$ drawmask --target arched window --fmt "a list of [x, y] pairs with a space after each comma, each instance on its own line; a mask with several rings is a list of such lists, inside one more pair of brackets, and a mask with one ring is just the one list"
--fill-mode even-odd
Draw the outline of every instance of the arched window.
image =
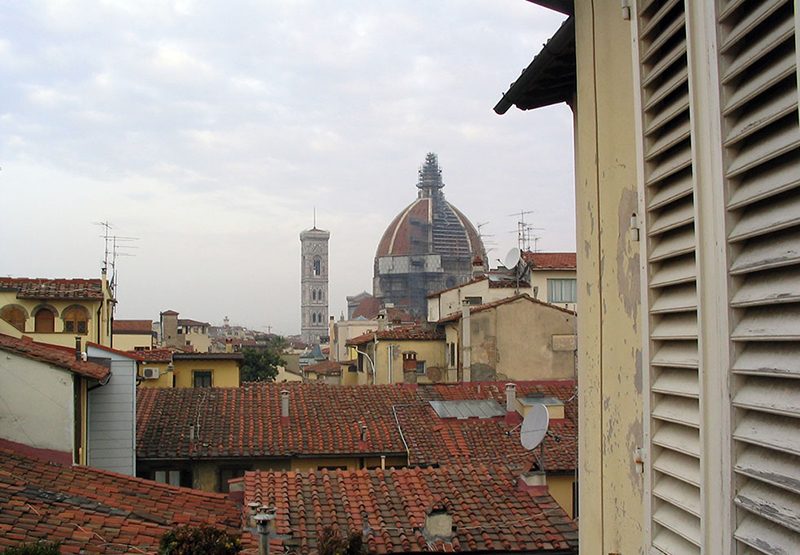
[[0, 318], [6, 321], [20, 331], [25, 332], [25, 324], [27, 317], [24, 311], [19, 307], [12, 305], [6, 305], [0, 312]]
[[55, 313], [47, 308], [40, 308], [35, 315], [35, 332], [55, 332]]
[[314, 276], [320, 276], [321, 274], [321, 261], [319, 258], [315, 258], [313, 262], [313, 272]]
[[317, 292], [316, 290], [312, 290], [312, 300], [315, 301], [317, 300]]
[[69, 333], [88, 334], [88, 315], [84, 309], [80, 307], [71, 307], [64, 311], [63, 315], [64, 325], [64, 331]]

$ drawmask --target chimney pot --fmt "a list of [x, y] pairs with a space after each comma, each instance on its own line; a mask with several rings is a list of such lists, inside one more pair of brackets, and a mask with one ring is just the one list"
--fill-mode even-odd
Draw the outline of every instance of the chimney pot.
[[506, 412], [516, 412], [516, 383], [506, 383]]
[[281, 418], [289, 418], [289, 390], [283, 390], [280, 392], [281, 398]]

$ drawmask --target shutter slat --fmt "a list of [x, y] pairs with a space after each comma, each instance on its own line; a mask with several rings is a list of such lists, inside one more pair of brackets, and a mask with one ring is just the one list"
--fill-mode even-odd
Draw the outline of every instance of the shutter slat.
[[689, 456], [674, 451], [664, 450], [658, 456], [653, 463], [653, 468], [659, 471], [682, 481], [686, 481], [690, 484], [698, 488], [700, 487], [700, 478], [701, 474], [699, 460], [693, 457]]
[[762, 448], [750, 446], [738, 458], [734, 469], [737, 474], [744, 475], [800, 495], [800, 458], [785, 454], [771, 451]]
[[733, 400], [733, 405], [738, 408], [748, 409], [794, 417], [800, 417], [800, 389], [797, 382], [767, 377], [757, 377], [753, 376], [746, 379], [744, 384], [740, 386]]
[[794, 378], [800, 379], [800, 345], [793, 343], [749, 343], [739, 355], [733, 365], [733, 371], [740, 374], [746, 374], [765, 375]]
[[649, 137], [674, 119], [685, 112], [688, 114], [689, 105], [688, 98], [684, 95], [676, 95], [676, 98], [672, 100], [669, 104], [661, 106], [658, 112], [651, 114], [651, 118], [646, 123], [645, 136]]
[[[690, 397], [696, 399], [699, 397], [699, 387], [696, 370], [686, 370], [665, 367], [661, 372], [655, 382], [651, 387], [653, 392], [671, 395]], [[653, 364], [659, 364], [655, 360]], [[663, 347], [659, 353], [664, 350]]]
[[795, 496], [785, 491], [766, 484], [753, 481], [748, 481], [739, 491], [734, 500], [737, 506], [782, 526], [789, 528], [796, 532], [800, 532], [800, 503]]
[[731, 275], [741, 275], [747, 273], [792, 265], [800, 263], [800, 230], [791, 230], [791, 232], [783, 233], [776, 236], [768, 236], [747, 241], [742, 250], [732, 263], [730, 271]]
[[796, 267], [790, 267], [777, 270], [761, 272], [748, 275], [732, 299], [731, 306], [735, 308], [741, 308], [750, 306], [772, 304], [781, 304], [789, 302], [800, 302], [800, 270]]
[[662, 236], [658, 243], [653, 249], [650, 258], [651, 262], [656, 262], [666, 258], [669, 258], [686, 254], [693, 252], [695, 248], [695, 236], [693, 226], [686, 226], [675, 231], [667, 236]]
[[745, 47], [725, 71], [720, 82], [724, 85], [729, 83], [742, 72], [749, 68], [778, 45], [794, 36], [794, 26], [791, 19], [787, 18], [781, 22], [779, 26], [770, 33], [761, 37], [752, 44]]
[[644, 50], [641, 57], [641, 61], [643, 65], [656, 53], [659, 52], [660, 48], [679, 32], [683, 32], [685, 18], [682, 13], [681, 16], [673, 21], [665, 28], [659, 31], [659, 34], [656, 39], [649, 43]]
[[797, 432], [800, 422], [793, 418], [752, 411], [748, 411], [736, 427], [733, 436], [736, 440], [769, 449], [773, 449], [793, 455], [800, 455], [800, 436]]
[[780, 202], [763, 202], [753, 206], [742, 216], [729, 235], [728, 240], [733, 243], [759, 235], [763, 235], [800, 224], [800, 190], [782, 196]]
[[729, 148], [735, 146], [744, 139], [795, 111], [797, 104], [797, 88], [785, 87], [771, 101], [758, 104], [752, 111], [748, 111], [740, 115], [726, 135], [724, 146]]
[[653, 170], [646, 181], [646, 185], [650, 187], [685, 168], [691, 166], [691, 149], [688, 144], [685, 148], [676, 149], [662, 159], [659, 159], [658, 163], [652, 162]]
[[652, 314], [661, 314], [673, 312], [683, 312], [691, 310], [696, 310], [697, 304], [697, 296], [695, 284], [691, 283], [662, 289], [661, 293], [654, 303], [650, 310]]
[[672, 203], [692, 194], [692, 177], [691, 172], [684, 172], [683, 174], [677, 175], [671, 180], [665, 183], [660, 183], [657, 191], [652, 194], [647, 208], [648, 212], [659, 210], [668, 204]]
[[[683, 368], [696, 369], [699, 365], [699, 361], [697, 343], [692, 341], [678, 342], [679, 341], [662, 342], [651, 362], [654, 365], [669, 368]], [[690, 377], [692, 381], [682, 385], [684, 391], [698, 393], [697, 377], [696, 372]]]
[[699, 438], [699, 430], [671, 423], [664, 423], [659, 426], [653, 438], [653, 443], [659, 446], [699, 458], [700, 447]]
[[694, 208], [691, 199], [687, 197], [678, 202], [664, 208], [656, 214], [653, 215], [650, 227], [647, 234], [651, 237], [679, 227], [684, 226], [693, 222], [694, 212]]
[[732, 333], [731, 338], [736, 341], [743, 341], [747, 340], [764, 341], [768, 340], [779, 341], [800, 340], [800, 304], [794, 303], [792, 304], [762, 307], [748, 309], [741, 320]]
[[753, 515], [748, 515], [739, 525], [734, 533], [736, 539], [761, 553], [768, 555], [793, 555], [800, 544], [800, 536], [790, 530]]
[[796, 187], [800, 186], [800, 174], [796, 167], [796, 158], [792, 156], [786, 156], [781, 159], [766, 165], [762, 168], [757, 168], [742, 176], [737, 189], [732, 195], [728, 205], [728, 210], [735, 210], [764, 199], [779, 194]]
[[645, 85], [649, 85], [662, 75], [669, 67], [686, 54], [686, 41], [678, 41], [669, 52], [659, 54], [658, 62], [649, 68], [644, 77], [643, 82]]
[[700, 423], [699, 406], [697, 399], [667, 395], [662, 395], [652, 412], [652, 416], [660, 420], [693, 427], [698, 428]]
[[800, 146], [800, 130], [797, 126], [797, 117], [785, 118], [768, 129], [769, 133], [765, 138], [766, 131], [758, 135], [759, 140], [750, 140], [739, 150], [727, 171], [728, 177], [733, 177], [765, 162], [796, 149]]
[[[676, 4], [683, 0], [668, 0], [662, 4], [656, 12], [649, 19], [647, 24], [640, 30], [640, 38], [643, 39], [647, 37], [652, 31], [656, 25], [660, 23], [671, 9], [675, 7]], [[652, 5], [652, 1], [640, 3], [640, 13], [644, 12], [651, 3]]]
[[648, 149], [646, 160], [650, 161], [654, 158], [661, 155], [665, 152], [679, 143], [688, 139], [690, 135], [690, 124], [687, 112], [685, 121], [678, 123], [671, 129], [665, 131], [654, 140]]
[[787, 49], [782, 54], [780, 58], [773, 61], [764, 67], [759, 67], [759, 73], [753, 76], [747, 81], [743, 82], [728, 99], [723, 110], [723, 115], [729, 115], [740, 108], [746, 103], [750, 101], [767, 89], [784, 79], [793, 75], [795, 69], [794, 52]]
[[697, 318], [695, 313], [678, 313], [674, 314], [666, 314], [661, 316], [651, 333], [651, 338], [658, 340], [693, 340], [697, 338]]
[[657, 497], [671, 504], [679, 507], [697, 517], [700, 516], [700, 489], [685, 482], [680, 481], [670, 476], [662, 475], [658, 482], [653, 489], [653, 494]]
[[653, 514], [653, 520], [664, 528], [653, 538], [653, 545], [666, 555], [699, 555], [700, 531], [700, 523], [699, 519], [667, 503], [661, 503], [659, 507]]
[[720, 53], [725, 53], [755, 29], [758, 25], [764, 21], [784, 4], [786, 0], [776, 2], [763, 2], [760, 6], [738, 21], [722, 38], [722, 42], [719, 48]]
[[671, 259], [661, 262], [651, 279], [650, 286], [652, 288], [663, 287], [669, 285], [691, 282], [696, 280], [696, 266], [693, 256], [687, 256], [675, 259]]

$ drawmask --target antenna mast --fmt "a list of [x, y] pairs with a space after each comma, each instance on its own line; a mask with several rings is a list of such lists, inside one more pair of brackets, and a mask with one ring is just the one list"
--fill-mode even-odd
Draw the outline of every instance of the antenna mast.
[[139, 247], [133, 245], [117, 244], [122, 243], [137, 241], [138, 237], [130, 237], [111, 235], [110, 233], [114, 226], [108, 220], [101, 222], [92, 222], [102, 227], [105, 246], [102, 272], [108, 276], [109, 286], [114, 296], [117, 283], [116, 266], [116, 258], [122, 256], [134, 256], [133, 254], [125, 252], [120, 252], [121, 249], [134, 249]]
[[516, 231], [518, 240], [518, 248], [524, 252], [531, 252], [531, 239], [534, 243], [534, 252], [538, 251], [538, 242], [540, 238], [531, 234], [532, 231], [537, 230], [542, 230], [545, 228], [533, 227], [532, 224], [525, 223], [525, 215], [534, 213], [531, 211], [522, 211], [514, 213], [508, 216], [518, 216], [517, 227]]

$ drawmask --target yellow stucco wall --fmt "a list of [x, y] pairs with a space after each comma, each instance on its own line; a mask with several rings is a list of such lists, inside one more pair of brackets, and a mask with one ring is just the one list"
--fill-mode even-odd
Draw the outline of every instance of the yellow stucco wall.
[[349, 470], [355, 470], [360, 468], [360, 459], [356, 457], [343, 457], [339, 458], [304, 458], [300, 459], [296, 458], [291, 461], [291, 471], [301, 471], [305, 472], [309, 470], [316, 470], [320, 467], [345, 467]]
[[[531, 272], [530, 280], [532, 289], [536, 292], [535, 298], [545, 302], [550, 302], [548, 298], [548, 286], [547, 281], [550, 279], [577, 279], [577, 270], [541, 270]], [[577, 303], [556, 303], [560, 307], [575, 311], [577, 307]], [[535, 294], [530, 293], [532, 297]]]
[[573, 485], [576, 480], [574, 474], [562, 475], [557, 475], [547, 474], [546, 481], [549, 493], [555, 500], [567, 513], [570, 517], [574, 517], [573, 496]]
[[143, 368], [157, 368], [159, 371], [159, 378], [142, 380], [138, 387], [173, 387], [173, 373], [168, 370], [168, 362], [157, 363], [145, 362], [139, 362], [137, 371], [139, 376], [143, 376]]
[[153, 339], [152, 334], [136, 334], [126, 333], [124, 334], [113, 334], [113, 348], [122, 351], [128, 351], [143, 347], [149, 349], [153, 347]]
[[239, 380], [239, 361], [233, 360], [208, 359], [188, 360], [181, 360], [177, 359], [173, 361], [175, 378], [175, 387], [193, 387], [193, 371], [212, 371], [212, 387], [237, 387], [240, 385]]
[[[417, 361], [425, 361], [426, 368], [437, 367], [444, 371], [446, 367], [445, 358], [445, 340], [401, 340], [387, 339], [378, 341], [376, 363], [376, 384], [404, 383], [403, 368], [403, 359], [402, 352], [413, 351], [417, 353]], [[426, 375], [417, 375], [417, 383], [431, 383]], [[371, 357], [373, 351], [368, 351]], [[390, 345], [392, 346], [390, 358]], [[390, 365], [391, 367], [391, 380], [390, 377]]]
[[619, 1], [609, 0], [598, 2], [575, 2], [577, 78], [576, 170], [579, 336], [580, 486], [580, 542], [582, 555], [644, 554], [643, 531], [642, 477], [635, 462], [635, 450], [642, 445], [642, 373], [640, 323], [639, 244], [631, 241], [630, 218], [637, 209], [637, 176], [630, 22], [622, 19]]
[[[84, 350], [86, 342], [93, 342], [106, 346], [110, 346], [110, 306], [100, 301], [73, 300], [50, 300], [42, 301], [34, 299], [16, 299], [16, 291], [0, 292], [0, 309], [8, 305], [16, 305], [23, 308], [28, 317], [26, 321], [24, 333], [3, 321], [0, 327], [0, 332], [17, 337], [24, 335], [31, 337], [34, 341], [69, 347], [75, 347], [75, 337], [81, 337]], [[62, 318], [64, 311], [73, 306], [82, 306], [88, 313], [88, 333], [82, 334], [64, 331], [64, 322]], [[43, 305], [55, 310], [54, 332], [35, 332], [35, 326], [34, 309]], [[98, 312], [102, 305], [103, 309]]]

